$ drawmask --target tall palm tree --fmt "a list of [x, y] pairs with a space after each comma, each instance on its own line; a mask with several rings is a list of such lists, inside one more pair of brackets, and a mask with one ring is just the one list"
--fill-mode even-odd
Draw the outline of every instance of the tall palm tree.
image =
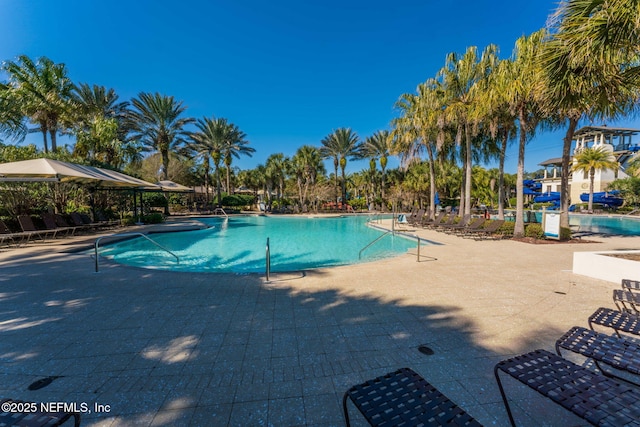
[[67, 74], [67, 70], [65, 64], [57, 64], [48, 58], [42, 57], [35, 62], [26, 55], [20, 55], [16, 61], [6, 62], [3, 67], [9, 77], [9, 84], [25, 116], [38, 126], [36, 130], [42, 132], [45, 152], [48, 152], [48, 146], [47, 133], [50, 137], [52, 151], [57, 151], [57, 135], [61, 122], [70, 111], [71, 105], [69, 100], [73, 85]]
[[573, 136], [580, 120], [584, 118], [614, 118], [631, 110], [636, 102], [640, 75], [637, 57], [640, 40], [639, 31], [640, 13], [635, 0], [623, 0], [612, 2], [576, 0], [569, 0], [560, 4], [555, 16], [552, 38], [547, 41], [540, 57], [540, 62], [544, 70], [546, 84], [544, 97], [548, 104], [546, 108], [553, 113], [556, 123], [566, 123], [566, 131], [563, 142], [561, 174], [561, 227], [568, 228], [569, 188], [569, 174]]
[[182, 116], [186, 109], [180, 101], [176, 101], [173, 96], [168, 96], [157, 93], [153, 94], [143, 92], [132, 100], [133, 110], [130, 111], [128, 118], [133, 133], [131, 139], [140, 141], [147, 151], [155, 151], [160, 153], [162, 158], [162, 179], [167, 181], [169, 166], [169, 151], [176, 152], [178, 147], [186, 142], [186, 138], [189, 134], [184, 128], [187, 124], [192, 123], [195, 119]]
[[276, 185], [278, 189], [277, 196], [279, 202], [282, 198], [285, 190], [285, 186], [289, 160], [283, 153], [277, 153], [269, 156], [266, 161], [265, 168], [265, 175], [268, 183], [269, 203], [271, 207], [271, 189]]
[[382, 172], [381, 193], [381, 198], [385, 198], [385, 172], [391, 147], [393, 143], [391, 134], [388, 130], [376, 131], [372, 136], [367, 137], [364, 142], [362, 148], [364, 156], [369, 157], [374, 161], [373, 165], [375, 166], [375, 160], [379, 161]]
[[326, 159], [332, 159], [334, 168], [334, 200], [338, 203], [338, 168], [340, 164], [340, 146], [333, 133], [327, 136], [321, 140], [320, 154]]
[[539, 53], [542, 47], [542, 43], [547, 31], [543, 29], [526, 36], [522, 36], [516, 41], [511, 60], [500, 71], [505, 74], [503, 78], [507, 79], [505, 98], [510, 110], [517, 117], [519, 128], [518, 158], [516, 192], [516, 215], [514, 233], [514, 237], [523, 237], [525, 232], [524, 221], [524, 170], [525, 148], [528, 139], [540, 121], [544, 116], [541, 108], [542, 94], [540, 88], [543, 83], [539, 62]]
[[362, 156], [361, 147], [359, 143], [359, 138], [356, 133], [349, 128], [340, 128], [321, 141], [327, 157], [329, 155], [334, 158], [334, 165], [337, 175], [337, 165], [339, 165], [341, 170], [342, 186], [342, 200], [343, 208], [346, 209], [347, 198], [346, 191], [346, 175], [345, 171], [348, 160], [358, 159]]
[[234, 193], [231, 188], [230, 175], [232, 161], [234, 157], [238, 159], [241, 155], [245, 155], [251, 157], [255, 150], [253, 147], [248, 146], [250, 142], [246, 139], [246, 134], [239, 129], [236, 125], [229, 123], [229, 130], [226, 132], [227, 136], [223, 142], [222, 152], [226, 169], [226, 189], [229, 194]]
[[0, 83], [0, 136], [4, 136], [15, 140], [22, 141], [27, 133], [27, 128], [24, 121], [24, 116], [21, 110], [19, 102], [10, 87], [5, 84]]
[[591, 212], [593, 209], [593, 203], [594, 181], [596, 171], [601, 170], [615, 170], [619, 168], [619, 165], [610, 151], [608, 151], [603, 147], [590, 147], [582, 150], [578, 153], [574, 155], [574, 163], [572, 167], [572, 171], [581, 171], [588, 172], [590, 181], [589, 190], [588, 210]]
[[81, 156], [100, 160], [115, 167], [119, 167], [127, 160], [132, 160], [131, 153], [137, 151], [135, 141], [126, 141], [126, 135], [128, 131], [126, 124], [129, 102], [118, 102], [119, 97], [113, 89], [108, 89], [102, 86], [83, 83], [75, 87], [70, 97], [75, 109], [70, 119], [69, 126], [76, 135], [77, 140], [74, 149], [74, 153]]
[[447, 55], [445, 66], [439, 71], [438, 76], [442, 81], [448, 99], [445, 110], [448, 122], [456, 125], [457, 129], [456, 142], [461, 143], [464, 137], [464, 147], [462, 151], [464, 175], [463, 186], [461, 193], [461, 212], [469, 216], [471, 212], [471, 185], [472, 163], [472, 139], [474, 135], [474, 108], [476, 108], [476, 99], [479, 90], [477, 82], [487, 78], [491, 69], [497, 61], [497, 46], [489, 45], [483, 51], [478, 57], [477, 47], [473, 46], [468, 48], [466, 52], [461, 56], [455, 53]]
[[305, 145], [299, 148], [291, 160], [291, 165], [293, 174], [296, 178], [298, 188], [301, 211], [306, 204], [307, 196], [310, 188], [314, 192], [318, 174], [324, 173], [324, 168], [319, 150], [315, 147], [309, 145]]

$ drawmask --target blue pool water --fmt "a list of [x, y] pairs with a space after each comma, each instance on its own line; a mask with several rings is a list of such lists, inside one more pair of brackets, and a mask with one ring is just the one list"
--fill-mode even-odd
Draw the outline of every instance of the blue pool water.
[[290, 271], [365, 262], [398, 255], [417, 245], [415, 240], [389, 234], [385, 236], [362, 253], [362, 259], [358, 259], [360, 250], [384, 233], [366, 225], [366, 217], [342, 217], [320, 218], [287, 217], [244, 216], [226, 218], [203, 218], [199, 220], [212, 227], [202, 230], [157, 234], [150, 235], [153, 240], [175, 253], [180, 259], [179, 263], [169, 254], [160, 250], [144, 239], [138, 238], [109, 245], [100, 250], [100, 254], [127, 265], [181, 271], [250, 273], [265, 271], [266, 240], [270, 238], [271, 271]]
[[[636, 217], [612, 216], [604, 215], [569, 214], [569, 222], [571, 226], [579, 226], [580, 232], [588, 232], [629, 236], [640, 236], [640, 218]], [[542, 212], [536, 212], [536, 221], [542, 222]]]

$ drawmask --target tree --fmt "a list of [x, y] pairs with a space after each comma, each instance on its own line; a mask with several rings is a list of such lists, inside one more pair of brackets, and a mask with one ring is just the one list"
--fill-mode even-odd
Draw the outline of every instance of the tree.
[[49, 151], [48, 146], [47, 133], [51, 139], [51, 148], [54, 153], [57, 149], [57, 135], [61, 121], [69, 114], [71, 109], [70, 96], [73, 86], [72, 81], [68, 78], [65, 64], [57, 64], [48, 58], [42, 57], [35, 62], [25, 55], [20, 55], [16, 62], [10, 61], [5, 63], [3, 67], [9, 77], [9, 86], [13, 92], [12, 96], [21, 108], [23, 115], [28, 117], [32, 123], [39, 125], [35, 130], [42, 132], [45, 153]]
[[546, 42], [539, 61], [544, 70], [546, 108], [553, 113], [556, 123], [566, 123], [567, 127], [563, 142], [561, 174], [561, 227], [568, 227], [569, 189], [568, 185], [572, 143], [575, 130], [581, 118], [614, 118], [629, 111], [636, 101], [640, 74], [637, 57], [640, 44], [639, 25], [639, 13], [636, 0], [622, 0], [613, 2], [576, 0], [562, 2], [555, 15], [552, 37]]
[[304, 145], [298, 149], [296, 153], [291, 160], [291, 168], [294, 176], [295, 176], [298, 189], [300, 205], [300, 209], [303, 210], [306, 203], [309, 190], [315, 191], [315, 187], [318, 174], [324, 173], [324, 167], [322, 163], [322, 158], [318, 149], [312, 146]]
[[131, 101], [134, 109], [128, 114], [128, 120], [133, 133], [130, 139], [140, 141], [147, 151], [158, 151], [162, 157], [161, 178], [168, 181], [169, 159], [169, 152], [177, 152], [178, 147], [186, 142], [186, 137], [190, 134], [183, 128], [188, 124], [194, 122], [192, 118], [183, 117], [186, 108], [181, 101], [176, 101], [173, 96], [168, 96], [157, 93], [153, 94], [143, 92]]
[[516, 216], [514, 230], [514, 237], [524, 237], [525, 230], [524, 221], [524, 169], [525, 149], [528, 138], [533, 132], [544, 115], [541, 108], [542, 96], [541, 86], [543, 82], [539, 65], [539, 54], [546, 31], [540, 30], [528, 36], [522, 36], [516, 41], [510, 62], [501, 69], [507, 82], [505, 94], [505, 99], [511, 113], [517, 118], [519, 135], [516, 192]]
[[385, 198], [385, 171], [393, 142], [391, 133], [387, 130], [375, 132], [373, 135], [366, 138], [362, 146], [363, 155], [372, 159], [374, 168], [375, 168], [375, 161], [378, 160], [382, 171], [381, 192], [381, 198]]
[[593, 197], [595, 172], [599, 170], [616, 170], [619, 166], [611, 152], [606, 150], [604, 147], [590, 147], [582, 150], [578, 153], [574, 155], [574, 163], [572, 167], [572, 171], [581, 171], [588, 172], [590, 181], [589, 188], [589, 194], [588, 209], [591, 213], [593, 209]]
[[27, 129], [24, 122], [24, 116], [21, 110], [20, 105], [10, 87], [4, 84], [0, 83], [0, 136], [2, 136], [16, 140], [20, 142], [23, 140], [27, 132]]
[[236, 125], [229, 123], [229, 128], [226, 132], [226, 137], [223, 142], [222, 152], [226, 169], [226, 189], [229, 194], [233, 192], [231, 188], [230, 175], [232, 160], [234, 157], [239, 158], [241, 154], [251, 157], [255, 150], [254, 148], [248, 146], [249, 142], [246, 138], [246, 134], [239, 129]]
[[461, 210], [464, 215], [470, 215], [471, 211], [472, 142], [475, 128], [474, 123], [474, 117], [479, 88], [477, 83], [486, 78], [497, 61], [497, 46], [489, 45], [483, 51], [479, 58], [477, 52], [477, 47], [473, 46], [468, 48], [464, 55], [460, 56], [454, 52], [447, 55], [445, 66], [439, 71], [438, 77], [442, 79], [442, 84], [447, 98], [445, 110], [447, 121], [457, 127], [456, 143], [461, 143], [464, 137], [463, 160], [463, 186], [461, 193]]
[[278, 202], [281, 200], [285, 190], [286, 175], [287, 169], [289, 169], [288, 163], [289, 159], [281, 153], [277, 153], [269, 156], [267, 159], [265, 166], [265, 176], [267, 181], [267, 185], [269, 197], [269, 206], [271, 209], [271, 191], [273, 186], [277, 186], [278, 190], [277, 195]]

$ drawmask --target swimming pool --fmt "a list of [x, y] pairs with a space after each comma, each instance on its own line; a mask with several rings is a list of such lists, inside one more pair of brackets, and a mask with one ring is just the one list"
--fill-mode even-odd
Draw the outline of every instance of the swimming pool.
[[[572, 226], [579, 226], [580, 232], [586, 232], [621, 235], [628, 236], [640, 236], [640, 218], [636, 217], [629, 217], [617, 215], [598, 215], [576, 214], [569, 214], [569, 224]], [[535, 212], [535, 217], [537, 222], [542, 222], [542, 212]], [[510, 215], [505, 217], [510, 220], [514, 218]], [[525, 222], [527, 218], [525, 214]]]
[[150, 235], [153, 240], [175, 253], [180, 259], [179, 263], [169, 254], [160, 250], [144, 239], [138, 238], [111, 244], [102, 248], [99, 253], [119, 263], [135, 266], [180, 271], [252, 273], [265, 271], [266, 239], [270, 239], [271, 272], [291, 271], [366, 262], [398, 255], [417, 245], [416, 241], [402, 236], [388, 234], [364, 251], [360, 260], [359, 251], [384, 233], [366, 225], [367, 217], [356, 216], [311, 218], [300, 217], [243, 216], [226, 218], [199, 218], [211, 228], [200, 230]]

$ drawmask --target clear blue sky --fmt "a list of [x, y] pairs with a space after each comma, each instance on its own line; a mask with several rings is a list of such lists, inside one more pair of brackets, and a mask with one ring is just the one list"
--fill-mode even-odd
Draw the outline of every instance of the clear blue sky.
[[[256, 152], [253, 157], [236, 160], [234, 164], [246, 170], [264, 162], [270, 154], [280, 152], [290, 156], [303, 144], [319, 146], [321, 139], [339, 127], [350, 127], [362, 138], [387, 127], [396, 113], [392, 107], [402, 93], [415, 91], [417, 85], [438, 72], [448, 52], [463, 52], [470, 45], [498, 44], [503, 57], [510, 55], [515, 39], [543, 27], [549, 14], [555, 9], [558, 0], [465, 0], [337, 1], [263, 0], [227, 1], [161, 0], [97, 1], [75, 0], [0, 0], [0, 60], [12, 60], [22, 53], [34, 58], [45, 56], [67, 66], [71, 80], [114, 88], [122, 100], [129, 100], [141, 92], [159, 92], [184, 101], [189, 117], [225, 117], [246, 132]], [[540, 133], [527, 147], [526, 170], [534, 171], [541, 160], [560, 156], [562, 132]], [[508, 152], [507, 171], [515, 174], [517, 155], [514, 147]], [[352, 163], [349, 169], [354, 172], [368, 166], [366, 162]], [[32, 134], [27, 141], [40, 144], [41, 136]], [[618, 124], [639, 127], [630, 120]]]

